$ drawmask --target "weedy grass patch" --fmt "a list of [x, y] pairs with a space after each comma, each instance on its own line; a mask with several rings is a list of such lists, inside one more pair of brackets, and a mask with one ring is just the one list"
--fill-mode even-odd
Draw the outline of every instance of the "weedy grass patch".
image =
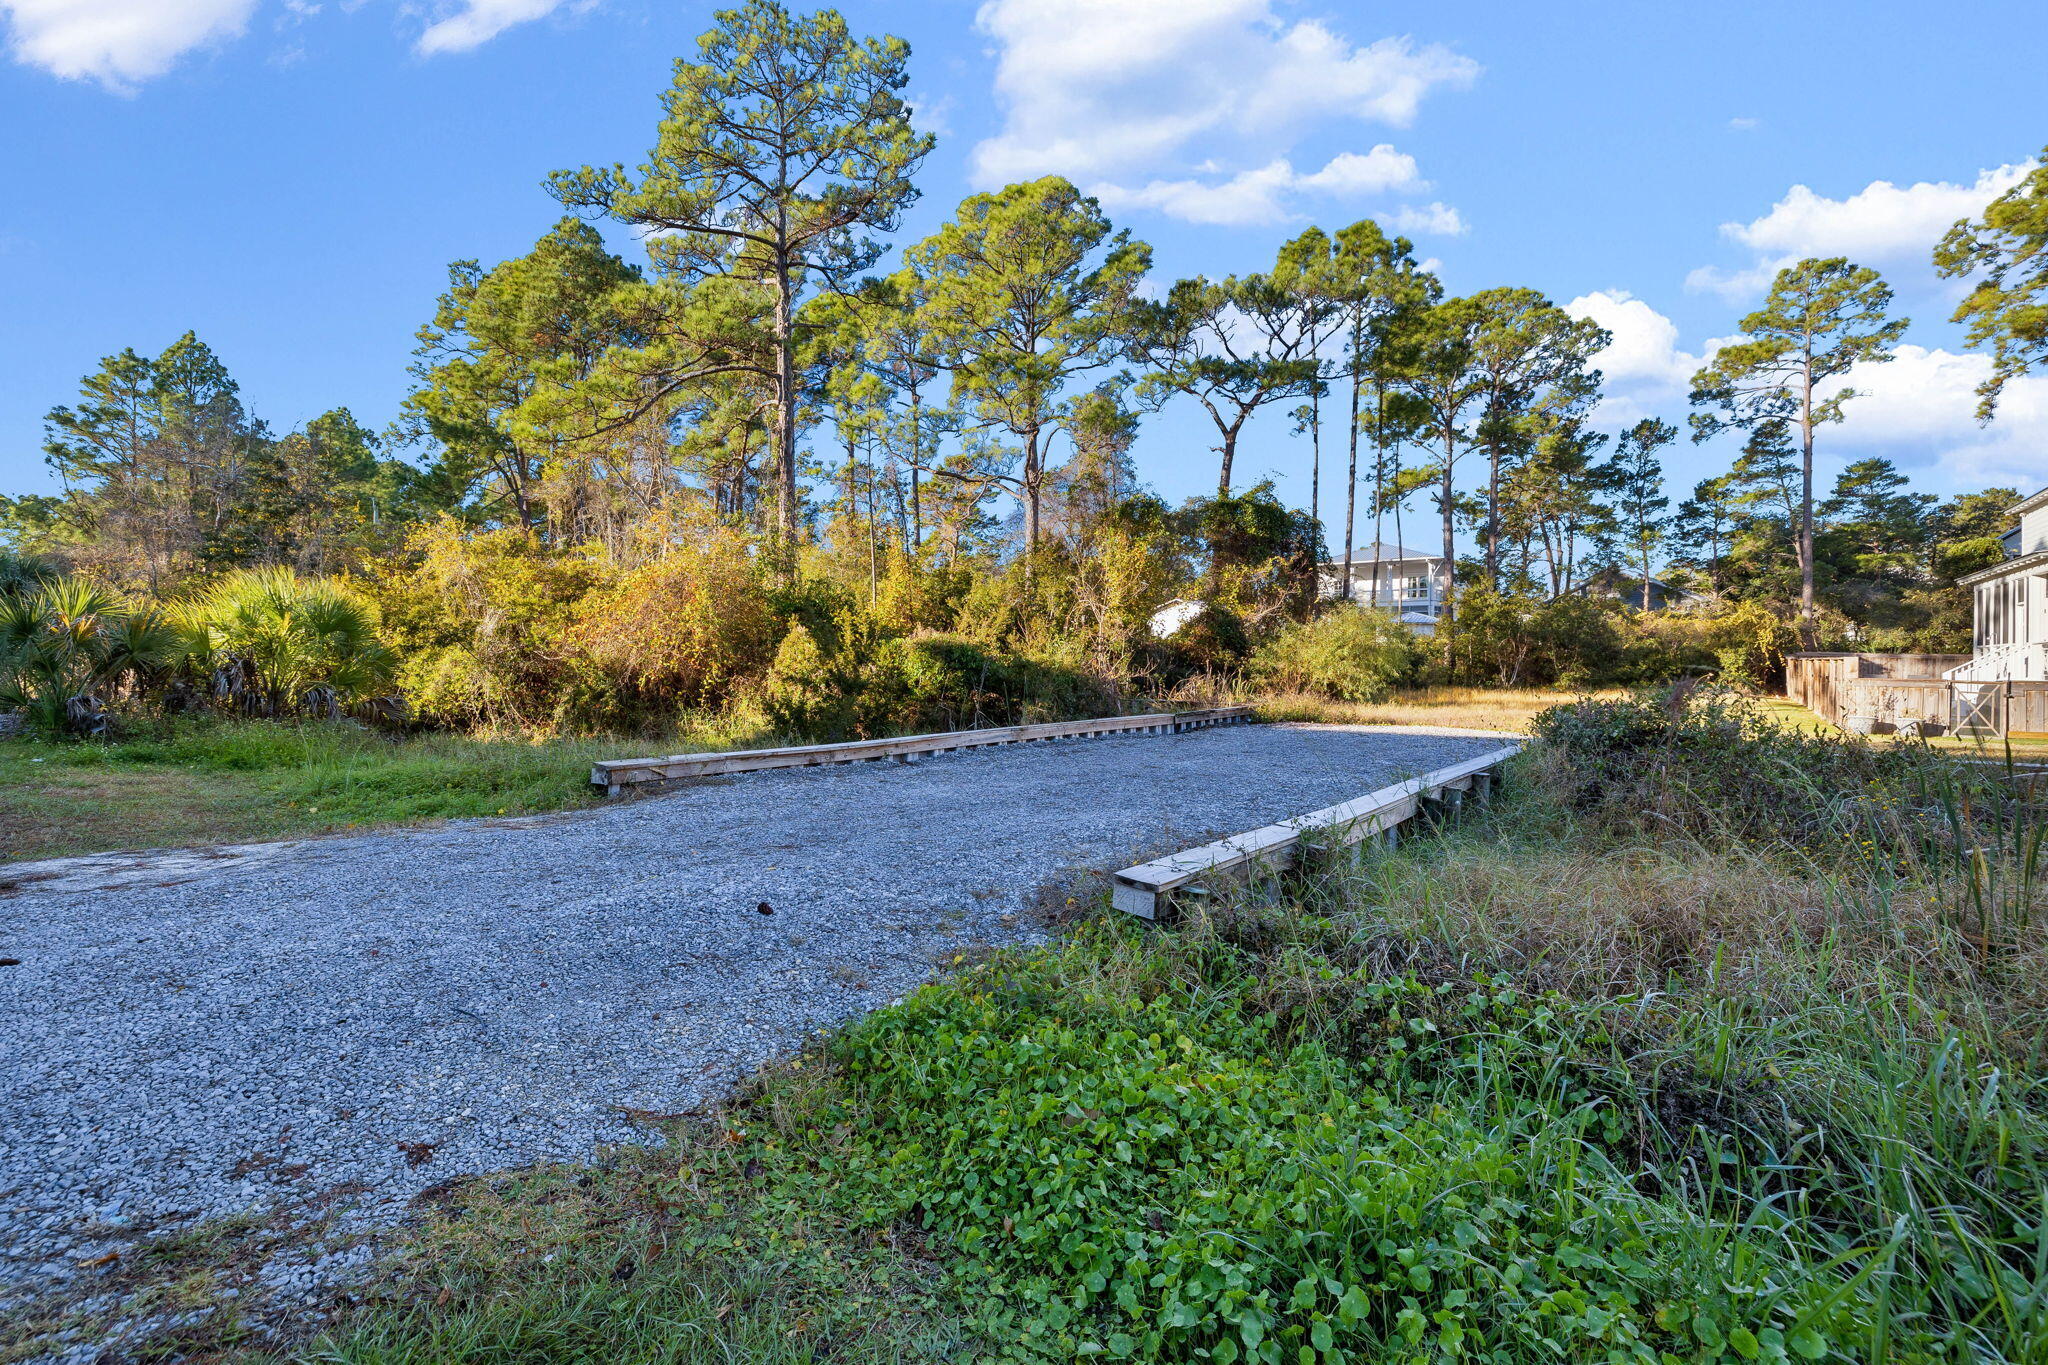
[[187, 719], [132, 725], [112, 741], [0, 741], [0, 857], [25, 859], [133, 848], [276, 839], [451, 818], [526, 814], [579, 807], [597, 800], [587, 782], [592, 762], [657, 749], [664, 752], [737, 747], [766, 738], [709, 724], [665, 739], [565, 738], [537, 740], [517, 735], [391, 734], [345, 722]]

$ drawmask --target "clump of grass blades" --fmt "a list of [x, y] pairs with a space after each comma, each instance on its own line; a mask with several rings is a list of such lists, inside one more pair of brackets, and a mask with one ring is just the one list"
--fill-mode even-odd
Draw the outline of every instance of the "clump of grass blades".
[[378, 1283], [366, 1287], [370, 1307], [291, 1357], [304, 1365], [448, 1365], [454, 1362], [520, 1362], [525, 1365], [602, 1361], [609, 1365], [818, 1365], [895, 1365], [957, 1358], [962, 1343], [937, 1305], [926, 1268], [876, 1239], [849, 1239], [834, 1219], [815, 1210], [779, 1210], [772, 1221], [761, 1216], [754, 1171], [741, 1144], [720, 1130], [679, 1134], [675, 1147], [623, 1149], [596, 1167], [542, 1166], [461, 1182], [445, 1192]]

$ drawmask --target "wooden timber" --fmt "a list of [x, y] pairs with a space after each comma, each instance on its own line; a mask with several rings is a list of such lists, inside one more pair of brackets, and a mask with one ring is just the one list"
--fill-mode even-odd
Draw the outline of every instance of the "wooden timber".
[[1251, 723], [1253, 708], [1247, 705], [1236, 705], [1178, 712], [1174, 713], [1174, 728], [1177, 733], [1218, 726]]
[[993, 745], [1102, 737], [1115, 734], [1163, 734], [1250, 721], [1251, 707], [1240, 706], [1179, 713], [1160, 713], [947, 732], [830, 744], [692, 754], [597, 762], [591, 769], [590, 782], [615, 798], [630, 785], [752, 771], [887, 759], [911, 762], [923, 755]]
[[1117, 908], [1145, 919], [1157, 918], [1162, 904], [1178, 892], [1184, 894], [1218, 874], [1238, 869], [1277, 872], [1293, 867], [1303, 852], [1327, 852], [1379, 835], [1391, 842], [1398, 827], [1429, 805], [1448, 815], [1468, 791], [1481, 800], [1490, 795], [1498, 768], [1520, 750], [1519, 742], [1381, 789], [1353, 800], [1113, 873], [1112, 900]]

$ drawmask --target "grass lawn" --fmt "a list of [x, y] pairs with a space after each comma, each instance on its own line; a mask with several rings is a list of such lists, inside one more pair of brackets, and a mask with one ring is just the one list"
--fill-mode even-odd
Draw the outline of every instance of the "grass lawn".
[[[2021, 761], [2048, 760], [2048, 739], [2024, 736], [2008, 740], [1973, 736], [1945, 735], [1924, 741], [1935, 751], [1960, 757], [2003, 761], [2009, 752], [2013, 759]], [[1834, 732], [1835, 728], [1815, 712], [1786, 698], [1766, 698], [1760, 705], [1775, 721], [1792, 729], [1814, 732]], [[1880, 735], [1871, 737], [1876, 744], [1902, 743], [1896, 736]]]
[[628, 756], [626, 749], [717, 748], [733, 737], [711, 733], [667, 740], [473, 738], [447, 735], [391, 736], [347, 724], [195, 721], [139, 727], [115, 742], [0, 741], [0, 860], [22, 860], [102, 851], [285, 838], [465, 816], [513, 815], [574, 807], [596, 799], [586, 782], [593, 760]]

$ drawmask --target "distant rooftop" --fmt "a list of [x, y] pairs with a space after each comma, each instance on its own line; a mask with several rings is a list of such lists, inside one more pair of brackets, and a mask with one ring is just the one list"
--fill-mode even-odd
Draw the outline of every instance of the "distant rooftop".
[[[1403, 560], [1434, 560], [1442, 558], [1440, 552], [1421, 550], [1386, 542], [1379, 542], [1352, 549], [1351, 556], [1354, 566], [1360, 562]], [[1344, 561], [1341, 550], [1330, 563], [1340, 565]]]

